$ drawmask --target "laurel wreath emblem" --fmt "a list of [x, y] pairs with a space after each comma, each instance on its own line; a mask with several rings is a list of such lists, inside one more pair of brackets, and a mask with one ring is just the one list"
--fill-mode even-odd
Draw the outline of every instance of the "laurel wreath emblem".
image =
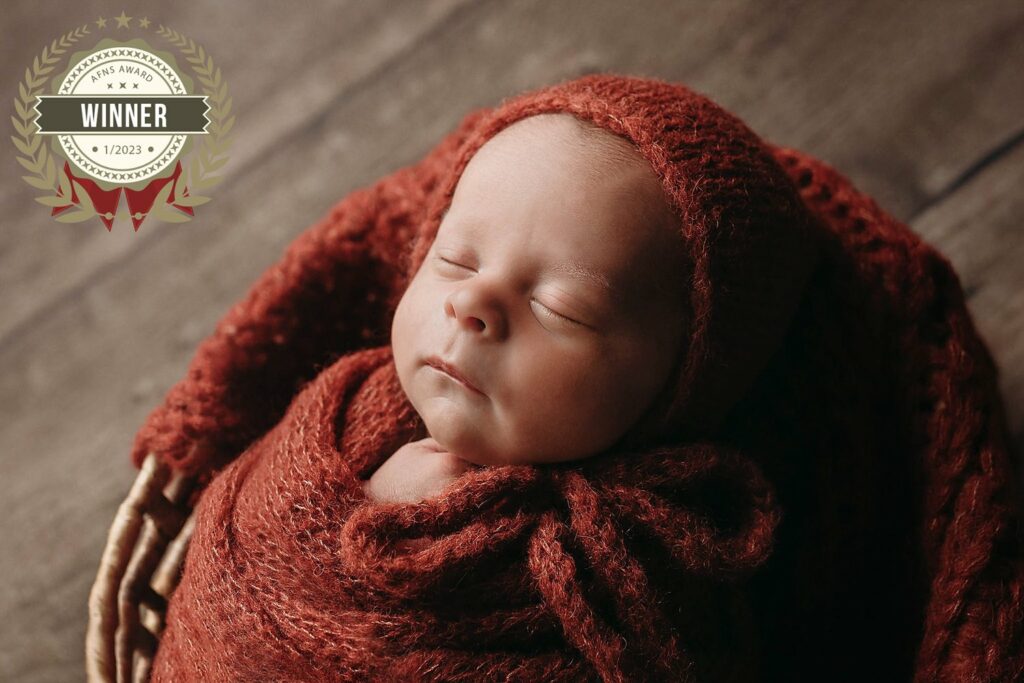
[[[80, 186], [74, 194], [67, 174], [58, 171], [52, 154], [40, 135], [34, 119], [33, 104], [44, 88], [60, 59], [73, 45], [90, 33], [88, 25], [83, 25], [54, 40], [34, 58], [31, 68], [27, 68], [15, 101], [15, 115], [11, 117], [17, 135], [11, 138], [20, 155], [16, 159], [30, 174], [21, 176], [26, 183], [48, 194], [36, 197], [35, 201], [46, 206], [66, 210], [53, 217], [58, 221], [68, 223], [82, 222], [98, 215], [88, 193]], [[179, 49], [190, 64], [210, 103], [208, 133], [178, 180], [183, 189], [173, 201], [169, 201], [172, 183], [166, 183], [155, 199], [149, 215], [163, 221], [177, 223], [189, 221], [193, 216], [175, 207], [192, 208], [207, 203], [211, 198], [201, 194], [223, 180], [223, 175], [215, 175], [227, 161], [231, 141], [228, 136], [235, 122], [235, 116], [231, 114], [232, 101], [220, 70], [201, 45], [172, 29], [160, 25], [156, 33]], [[114, 214], [107, 212], [103, 217], [113, 220]], [[143, 214], [135, 214], [136, 219], [145, 218]]]

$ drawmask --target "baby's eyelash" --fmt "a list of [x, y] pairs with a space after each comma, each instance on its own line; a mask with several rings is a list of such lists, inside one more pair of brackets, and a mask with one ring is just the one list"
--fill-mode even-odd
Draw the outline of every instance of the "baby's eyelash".
[[473, 269], [458, 263], [449, 260], [441, 256], [436, 256], [439, 260], [445, 263], [456, 267], [463, 268], [469, 270], [473, 270]]
[[538, 301], [533, 300], [538, 304], [544, 309], [546, 315], [551, 317], [555, 317], [569, 323], [574, 325], [583, 326], [583, 324], [573, 319], [567, 317], [549, 308], [543, 304]]
[[[584, 326], [584, 324], [557, 312], [553, 310], [536, 300], [532, 300], [542, 308], [546, 316], [560, 320], [576, 326]], [[445, 258], [437, 254], [436, 258], [444, 263], [455, 267], [473, 271], [473, 269]]]

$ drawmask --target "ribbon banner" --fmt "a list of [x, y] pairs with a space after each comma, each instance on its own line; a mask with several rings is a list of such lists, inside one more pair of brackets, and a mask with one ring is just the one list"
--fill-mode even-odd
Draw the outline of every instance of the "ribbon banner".
[[36, 108], [40, 115], [36, 120], [39, 134], [85, 134], [92, 133], [115, 134], [204, 134], [209, 123], [206, 113], [209, 109], [206, 96], [198, 95], [131, 96], [97, 96], [50, 95], [38, 97]]

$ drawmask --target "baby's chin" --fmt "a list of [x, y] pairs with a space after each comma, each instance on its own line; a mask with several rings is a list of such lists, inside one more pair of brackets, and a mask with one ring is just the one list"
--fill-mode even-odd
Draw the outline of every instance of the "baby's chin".
[[432, 414], [428, 410], [426, 415], [420, 413], [429, 434], [443, 449], [472, 464], [483, 467], [513, 464], [524, 464], [530, 461], [525, 458], [518, 458], [513, 454], [503, 452], [494, 438], [480, 432], [478, 428], [474, 428], [448, 410]]
[[425, 421], [429, 434], [442, 448], [465, 461], [481, 467], [497, 467], [507, 465], [539, 465], [553, 462], [558, 459], [542, 456], [537, 450], [511, 451], [495, 440], [474, 431], [464, 431], [451, 421], [444, 421], [432, 426], [431, 421]]
[[412, 401], [430, 437], [447, 451], [468, 462], [483, 467], [510, 465], [547, 464], [590, 457], [591, 453], [569, 453], [569, 449], [551, 444], [536, 443], [515, 445], [514, 431], [504, 430], [494, 423], [498, 418], [493, 411], [479, 410], [476, 404], [467, 405], [464, 401], [432, 393]]
[[493, 444], [482, 438], [478, 434], [466, 433], [450, 420], [440, 421], [438, 425], [429, 420], [425, 420], [429, 434], [443, 449], [468, 462], [478, 466], [495, 466], [505, 464], [509, 464], [496, 455]]

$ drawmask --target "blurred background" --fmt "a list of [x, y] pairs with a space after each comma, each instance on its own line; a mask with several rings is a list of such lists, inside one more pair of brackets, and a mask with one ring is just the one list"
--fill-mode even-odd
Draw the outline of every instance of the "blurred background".
[[6, 162], [0, 164], [0, 564], [0, 680], [26, 682], [82, 680], [87, 599], [111, 521], [137, 473], [127, 459], [135, 430], [183, 373], [197, 344], [291, 240], [349, 192], [421, 157], [470, 110], [521, 91], [598, 70], [678, 80], [712, 97], [774, 143], [800, 148], [833, 165], [954, 262], [974, 320], [997, 360], [1016, 451], [1024, 450], [1024, 288], [1024, 4], [1018, 0], [893, 2], [882, 0], [827, 2], [732, 0], [716, 2], [570, 2], [459, 0], [348, 2], [71, 3], [16, 0], [0, 13], [0, 83], [11, 111], [26, 68], [50, 41], [85, 23], [96, 37], [118, 37], [112, 17], [126, 11], [134, 36], [166, 49], [154, 31], [162, 23], [203, 44], [222, 71], [238, 116], [225, 179], [189, 223], [167, 224], [149, 218], [136, 234], [124, 212], [109, 233], [97, 219], [72, 225], [54, 222], [21, 177], [9, 115], [3, 117]]

